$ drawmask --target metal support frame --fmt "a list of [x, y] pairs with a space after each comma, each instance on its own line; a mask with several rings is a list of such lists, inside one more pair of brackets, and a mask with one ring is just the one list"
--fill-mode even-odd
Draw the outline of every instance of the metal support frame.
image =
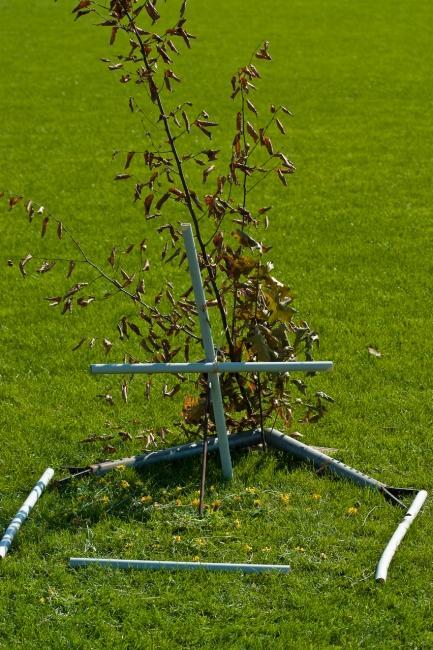
[[[233, 473], [230, 452], [231, 447], [245, 447], [263, 442], [263, 437], [268, 445], [310, 462], [320, 469], [324, 469], [363, 486], [380, 491], [388, 501], [407, 510], [404, 520], [400, 524], [383, 552], [376, 571], [376, 580], [382, 582], [386, 580], [388, 568], [398, 546], [426, 499], [427, 492], [409, 488], [398, 488], [389, 486], [350, 467], [341, 462], [274, 429], [256, 430], [241, 433], [228, 437], [219, 377], [221, 372], [272, 372], [281, 373], [297, 371], [312, 372], [331, 370], [333, 364], [329, 361], [309, 362], [226, 362], [218, 361], [213, 341], [203, 285], [191, 225], [181, 224], [199, 319], [203, 346], [206, 358], [203, 362], [188, 363], [110, 364], [97, 364], [90, 366], [93, 374], [108, 374], [205, 373], [209, 380], [217, 437], [208, 439], [208, 452], [219, 450], [223, 476], [231, 480]], [[138, 560], [87, 558], [70, 558], [70, 565], [76, 567], [94, 564], [116, 568], [161, 569], [198, 569], [251, 572], [274, 571], [287, 573], [290, 567], [283, 565], [265, 565]], [[198, 442], [124, 459], [96, 464], [83, 469], [71, 468], [72, 475], [79, 477], [89, 474], [101, 475], [120, 465], [130, 466], [138, 468], [160, 462], [181, 459], [202, 454], [203, 442]], [[415, 493], [414, 501], [408, 509], [399, 497]]]
[[218, 362], [213, 340], [206, 300], [191, 224], [181, 224], [181, 226], [198, 314], [203, 346], [206, 358], [204, 362], [185, 363], [93, 364], [90, 369], [93, 374], [126, 374], [185, 373], [202, 373], [208, 376], [211, 394], [211, 401], [218, 440], [218, 447], [223, 476], [227, 479], [232, 479], [233, 474], [223, 402], [219, 378], [220, 373], [260, 372], [279, 373], [299, 371], [304, 372], [316, 372], [330, 370], [333, 364], [329, 361], [305, 362]]

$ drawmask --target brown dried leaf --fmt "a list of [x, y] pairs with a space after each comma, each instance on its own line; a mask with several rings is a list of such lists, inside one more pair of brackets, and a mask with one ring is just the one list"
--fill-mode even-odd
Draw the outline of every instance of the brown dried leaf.
[[174, 396], [179, 391], [181, 386], [180, 384], [176, 384], [171, 390], [167, 390], [167, 386], [165, 384], [163, 392], [163, 397], [168, 397], [170, 398]]
[[80, 283], [77, 283], [70, 288], [67, 292], [64, 297], [66, 298], [72, 296], [83, 288], [88, 285], [88, 282], [84, 282]]
[[131, 330], [138, 336], [142, 337], [142, 334], [139, 328], [135, 323], [128, 321], [128, 325]]
[[127, 154], [127, 156], [125, 164], [124, 169], [128, 169], [135, 154], [135, 151], [129, 151]]
[[62, 296], [58, 296], [54, 297], [49, 297], [45, 299], [49, 301], [50, 301], [49, 304], [50, 307], [54, 306], [58, 306], [62, 301], [65, 298]]
[[109, 257], [107, 260], [111, 267], [114, 268], [115, 261], [116, 257], [116, 250], [118, 250], [114, 247], [113, 247]]
[[277, 169], [276, 172], [280, 181], [281, 181], [284, 186], [287, 186], [287, 182], [285, 176], [282, 172], [281, 169]]
[[26, 273], [25, 268], [26, 264], [32, 259], [32, 255], [29, 253], [26, 257], [21, 260], [20, 259], [19, 265], [20, 271], [24, 278], [25, 276], [26, 278]]
[[34, 214], [33, 202], [32, 200], [28, 200], [25, 206], [29, 219], [30, 223], [31, 222]]
[[121, 392], [123, 401], [126, 403], [128, 402], [128, 385], [125, 379], [122, 383], [122, 385]]
[[154, 198], [154, 194], [152, 193], [151, 193], [145, 198], [144, 202], [145, 216], [149, 215], [151, 206]]
[[274, 151], [271, 139], [268, 137], [264, 137], [263, 139], [263, 143], [265, 147], [266, 147], [269, 154], [271, 157], [274, 153]]
[[215, 169], [215, 165], [210, 165], [210, 166], [206, 168], [203, 172], [203, 183], [205, 183], [210, 173]]
[[102, 344], [107, 355], [109, 353], [113, 345], [111, 341], [106, 338], [104, 338], [102, 342]]
[[183, 109], [182, 113], [182, 117], [184, 121], [185, 125], [185, 127], [188, 133], [190, 132], [190, 123], [187, 115], [185, 111]]
[[70, 297], [65, 300], [62, 312], [62, 315], [66, 313], [66, 312], [71, 313], [72, 311], [72, 298]]
[[95, 300], [95, 297], [94, 296], [90, 296], [87, 298], [80, 298], [77, 300], [77, 304], [81, 307], [84, 308], [88, 306], [89, 304]]
[[253, 139], [256, 144], [258, 142], [259, 136], [253, 125], [249, 122], [247, 122], [247, 130], [249, 134]]
[[50, 261], [44, 261], [41, 265], [36, 271], [37, 273], [41, 274], [45, 273], [49, 271], [55, 266], [56, 262], [54, 261], [48, 262]]
[[172, 41], [173, 40], [168, 39], [167, 42], [167, 44], [171, 50], [177, 54], [179, 54], [179, 52], [178, 50]]
[[166, 192], [158, 201], [156, 204], [155, 208], [159, 211], [163, 205], [168, 199], [170, 197], [170, 193], [168, 192]]
[[77, 350], [83, 345], [86, 340], [86, 337], [83, 337], [72, 349], [72, 351], [76, 351]]
[[286, 108], [285, 106], [282, 106], [280, 107], [282, 111], [286, 114], [290, 116], [293, 116], [293, 113]]
[[276, 117], [276, 122], [277, 126], [281, 133], [285, 135], [285, 129], [281, 121], [277, 118]]
[[206, 411], [206, 399], [190, 396], [186, 396], [184, 399], [182, 413], [184, 420], [189, 424], [196, 424], [200, 423], [201, 419]]
[[45, 235], [46, 234], [49, 221], [49, 217], [47, 215], [43, 220], [42, 224], [41, 233], [41, 234], [42, 239]]
[[132, 438], [131, 434], [127, 432], [122, 430], [123, 431], [118, 431], [118, 436], [119, 436], [125, 441], [131, 441], [132, 439]]
[[257, 116], [258, 114], [257, 110], [252, 102], [248, 99], [246, 101], [248, 109], [251, 111]]
[[66, 277], [69, 278], [71, 275], [76, 265], [75, 261], [70, 259], [69, 264], [67, 275]]
[[152, 20], [154, 22], [155, 22], [160, 18], [160, 14], [159, 13], [156, 9], [154, 5], [150, 0], [147, 0], [144, 6], [148, 14]]
[[61, 240], [63, 236], [63, 226], [62, 222], [58, 222], [57, 229], [57, 236], [59, 240]]

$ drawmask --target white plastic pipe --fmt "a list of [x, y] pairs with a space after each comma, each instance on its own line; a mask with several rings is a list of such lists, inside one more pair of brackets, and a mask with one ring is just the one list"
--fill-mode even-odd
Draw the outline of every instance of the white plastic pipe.
[[91, 374], [151, 374], [174, 373], [217, 373], [263, 372], [277, 373], [294, 372], [321, 372], [331, 370], [333, 366], [332, 361], [289, 362], [285, 361], [265, 362], [234, 362], [202, 361], [204, 362], [176, 363], [147, 363], [125, 364], [91, 364]]
[[[198, 314], [203, 346], [206, 357], [206, 361], [215, 364], [216, 356], [209, 319], [205, 294], [191, 225], [188, 223], [181, 226], [187, 257]], [[218, 369], [207, 370], [210, 383], [210, 390], [216, 430], [218, 438], [221, 467], [224, 478], [232, 480], [233, 474], [223, 402], [218, 373]]]
[[398, 526], [388, 543], [378, 563], [375, 576], [375, 580], [382, 583], [386, 581], [388, 569], [400, 543], [422, 507], [428, 495], [427, 491], [421, 490], [416, 496], [403, 519]]
[[145, 560], [136, 560], [93, 558], [70, 558], [70, 566], [75, 568], [92, 565], [98, 565], [110, 568], [152, 570], [196, 570], [200, 569], [212, 571], [240, 572], [245, 573], [254, 573], [275, 572], [288, 574], [290, 571], [290, 566], [286, 565], [260, 564], [220, 563], [198, 562], [161, 561]]
[[0, 542], [0, 559], [4, 559], [14, 539], [22, 524], [27, 518], [30, 512], [36, 503], [51, 480], [54, 474], [54, 470], [51, 468], [47, 468], [47, 469], [32, 490], [27, 498], [22, 505], [20, 509], [10, 523], [3, 536]]

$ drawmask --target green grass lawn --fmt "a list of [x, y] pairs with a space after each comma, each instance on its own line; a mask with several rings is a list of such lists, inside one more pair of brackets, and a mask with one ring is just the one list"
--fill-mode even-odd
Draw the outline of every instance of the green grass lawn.
[[[319, 358], [335, 361], [334, 372], [314, 378], [314, 384], [337, 400], [320, 424], [301, 429], [308, 443], [338, 448], [339, 459], [389, 484], [432, 489], [433, 333], [430, 299], [433, 267], [433, 223], [431, 211], [431, 162], [433, 158], [432, 7], [428, 0], [365, 2], [276, 0], [270, 3], [190, 2], [190, 30], [200, 36], [178, 66], [198, 110], [206, 108], [221, 126], [217, 147], [233, 138], [233, 107], [229, 98], [231, 75], [261, 41], [269, 39], [274, 62], [266, 67], [256, 102], [283, 102], [293, 111], [286, 148], [298, 167], [286, 190], [276, 182], [261, 186], [256, 205], [273, 204], [269, 242], [276, 275], [293, 287], [300, 315], [321, 333]], [[221, 481], [217, 460], [210, 460], [206, 517], [198, 519], [194, 505], [200, 480], [198, 461], [136, 473], [128, 469], [44, 495], [0, 568], [0, 648], [269, 648], [433, 648], [431, 500], [398, 550], [386, 585], [374, 584], [374, 564], [403, 514], [374, 493], [328, 477], [270, 451], [234, 454], [235, 478], [230, 485]], [[140, 145], [141, 125], [128, 110], [129, 88], [117, 83], [98, 59], [108, 55], [107, 35], [85, 18], [73, 23], [70, 3], [43, 0], [33, 3], [0, 1], [0, 187], [35, 198], [70, 225], [90, 254], [104, 260], [112, 246], [148, 238], [151, 266], [147, 289], [155, 289], [174, 272], [159, 263], [159, 245], [152, 225], [132, 203], [129, 187], [111, 181], [122, 165], [110, 157], [113, 149], [129, 150]], [[128, 405], [123, 405], [116, 381], [88, 375], [88, 364], [104, 360], [102, 349], [70, 351], [83, 336], [103, 336], [130, 305], [118, 301], [63, 317], [42, 299], [71, 285], [61, 274], [23, 278], [6, 264], [8, 259], [59, 251], [52, 231], [41, 241], [38, 227], [29, 227], [19, 207], [8, 213], [4, 198], [0, 208], [1, 267], [0, 276], [0, 530], [4, 529], [46, 466], [85, 465], [105, 457], [100, 444], [80, 444], [87, 436], [121, 430], [136, 435], [148, 427], [170, 426], [165, 445], [182, 440], [175, 427], [180, 408], [173, 402], [145, 402], [143, 381], [134, 380]], [[287, 563], [293, 568], [288, 576], [70, 570], [68, 557], [87, 555], [128, 558]], [[118, 441], [118, 457], [142, 451], [142, 441]], [[96, 395], [114, 390], [115, 406], [108, 406]], [[367, 354], [368, 345], [381, 351], [380, 359]], [[122, 360], [115, 348], [108, 358]]]

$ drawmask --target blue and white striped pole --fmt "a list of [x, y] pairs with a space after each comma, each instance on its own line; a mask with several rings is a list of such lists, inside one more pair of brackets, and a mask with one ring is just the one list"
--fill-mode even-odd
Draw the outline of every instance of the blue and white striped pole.
[[4, 559], [7, 554], [11, 545], [22, 524], [27, 518], [30, 512], [51, 480], [54, 474], [54, 470], [52, 468], [48, 468], [41, 477], [28, 496], [15, 516], [10, 523], [3, 536], [0, 542], [0, 559]]

